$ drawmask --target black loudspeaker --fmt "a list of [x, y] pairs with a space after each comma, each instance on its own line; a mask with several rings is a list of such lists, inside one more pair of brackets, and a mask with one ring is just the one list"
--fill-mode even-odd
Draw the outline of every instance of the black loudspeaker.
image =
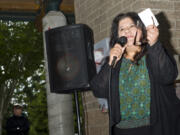
[[67, 93], [74, 92], [74, 90], [89, 90], [90, 88], [89, 82], [96, 73], [96, 69], [93, 50], [94, 50], [93, 45], [94, 44], [93, 33], [92, 31], [87, 25], [83, 24], [75, 24], [73, 25], [69, 25], [52, 29], [49, 30], [45, 32], [46, 45], [48, 64], [49, 75], [50, 85], [50, 91], [56, 93]]

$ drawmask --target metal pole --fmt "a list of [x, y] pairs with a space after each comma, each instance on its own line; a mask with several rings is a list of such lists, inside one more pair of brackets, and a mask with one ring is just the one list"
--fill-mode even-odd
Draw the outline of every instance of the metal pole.
[[79, 112], [80, 108], [79, 110], [79, 104], [78, 93], [75, 89], [74, 96], [75, 94], [75, 98], [76, 112], [77, 117], [78, 131], [78, 135], [83, 135], [81, 134], [81, 130], [80, 117], [80, 110]]
[[108, 100], [108, 104], [109, 118], [109, 135], [112, 135], [112, 99], [111, 95], [112, 97], [111, 92], [111, 88], [112, 74], [112, 68], [113, 68], [111, 65], [109, 76], [109, 86], [108, 97], [109, 99]]

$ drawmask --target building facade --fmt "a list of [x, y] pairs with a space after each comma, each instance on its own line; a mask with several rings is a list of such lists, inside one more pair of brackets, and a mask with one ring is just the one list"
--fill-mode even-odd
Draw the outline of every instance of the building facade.
[[[94, 33], [94, 37], [95, 43], [107, 37], [109, 37], [112, 20], [116, 15], [120, 13], [132, 11], [139, 12], [147, 8], [151, 8], [153, 12], [156, 16], [160, 24], [159, 26], [160, 32], [160, 40], [175, 54], [180, 54], [180, 0], [74, 0], [75, 10], [75, 17], [76, 23], [82, 23], [86, 24], [92, 28]], [[99, 109], [99, 105], [97, 99], [93, 95], [91, 91], [89, 92], [82, 92], [84, 110], [85, 120], [85, 127], [86, 135], [108, 135], [108, 114], [103, 112]]]

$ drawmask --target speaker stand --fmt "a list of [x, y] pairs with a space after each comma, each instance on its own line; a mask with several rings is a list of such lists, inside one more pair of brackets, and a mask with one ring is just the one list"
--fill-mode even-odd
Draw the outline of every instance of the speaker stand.
[[77, 119], [78, 131], [78, 135], [83, 135], [81, 134], [81, 130], [80, 117], [80, 111], [79, 104], [78, 93], [75, 89], [74, 93], [75, 99], [76, 111]]

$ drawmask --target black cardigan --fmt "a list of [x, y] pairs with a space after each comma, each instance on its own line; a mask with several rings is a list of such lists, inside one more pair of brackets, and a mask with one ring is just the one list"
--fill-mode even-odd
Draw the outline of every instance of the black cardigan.
[[[180, 100], [177, 98], [174, 86], [174, 81], [176, 78], [178, 73], [177, 70], [177, 66], [175, 61], [173, 57], [163, 48], [162, 44], [159, 41], [152, 46], [147, 45], [147, 50], [148, 48], [147, 54], [146, 61], [150, 79], [151, 92], [150, 117], [150, 123], [151, 127], [152, 135], [180, 135]], [[121, 61], [119, 61], [116, 66], [116, 67], [112, 69], [111, 91], [112, 101], [112, 114], [111, 119], [112, 119], [111, 123], [112, 123], [111, 127], [113, 128], [113, 126], [120, 122], [121, 118], [120, 113], [120, 105], [118, 88], [119, 76]], [[95, 96], [101, 98], [108, 98], [109, 79], [109, 75], [110, 67], [107, 62], [102, 66], [102, 67], [100, 72], [92, 79], [91, 83], [91, 87]]]

